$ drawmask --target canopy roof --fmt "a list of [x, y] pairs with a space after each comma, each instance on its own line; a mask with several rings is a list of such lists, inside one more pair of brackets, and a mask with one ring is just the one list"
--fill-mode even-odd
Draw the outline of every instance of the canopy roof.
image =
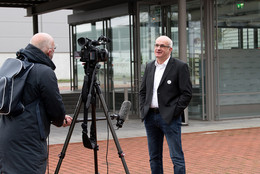
[[29, 16], [46, 13], [64, 9], [83, 10], [87, 10], [100, 8], [115, 5], [120, 3], [129, 2], [129, 0], [78, 0], [0, 0], [0, 7], [7, 7], [22, 8], [26, 8], [27, 10], [27, 16]]

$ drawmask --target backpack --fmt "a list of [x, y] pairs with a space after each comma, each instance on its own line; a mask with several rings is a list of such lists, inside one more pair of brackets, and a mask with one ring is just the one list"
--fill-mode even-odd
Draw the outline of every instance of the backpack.
[[29, 72], [34, 65], [34, 64], [28, 61], [27, 58], [20, 57], [18, 58], [8, 58], [2, 65], [0, 69], [0, 114], [8, 116], [9, 115], [15, 116], [21, 114], [24, 110], [24, 106], [22, 102], [22, 95], [24, 87], [25, 82], [29, 73]]

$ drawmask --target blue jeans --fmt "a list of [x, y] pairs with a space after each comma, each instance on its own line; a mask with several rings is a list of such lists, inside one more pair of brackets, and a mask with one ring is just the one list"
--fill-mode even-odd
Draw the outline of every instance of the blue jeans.
[[166, 122], [162, 119], [160, 114], [149, 112], [144, 122], [146, 130], [147, 135], [148, 145], [150, 160], [150, 165], [152, 173], [153, 174], [163, 174], [163, 163], [162, 159], [163, 149], [163, 145], [164, 135], [165, 135], [168, 145], [172, 162], [174, 166], [174, 174], [185, 174], [185, 164], [184, 155], [182, 150], [181, 139], [181, 117], [178, 118], [173, 120], [170, 124], [164, 123]]

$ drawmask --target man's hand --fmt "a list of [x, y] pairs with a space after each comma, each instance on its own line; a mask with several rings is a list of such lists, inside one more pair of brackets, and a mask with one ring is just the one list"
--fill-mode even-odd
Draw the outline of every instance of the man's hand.
[[68, 115], [65, 115], [65, 118], [62, 126], [64, 127], [69, 126], [70, 126], [72, 121], [72, 117]]

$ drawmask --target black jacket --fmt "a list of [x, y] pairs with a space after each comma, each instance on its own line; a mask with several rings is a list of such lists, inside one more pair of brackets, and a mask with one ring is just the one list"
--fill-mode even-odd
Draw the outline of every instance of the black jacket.
[[[167, 65], [159, 85], [157, 90], [159, 109], [160, 113], [162, 117], [166, 123], [170, 124], [173, 119], [178, 117], [183, 113], [184, 109], [188, 106], [190, 101], [192, 97], [192, 85], [190, 80], [190, 76], [189, 72], [188, 65], [180, 60], [174, 58], [170, 58]], [[155, 60], [147, 64], [140, 89], [140, 105], [141, 119], [144, 120], [148, 114], [148, 113], [152, 100], [154, 81], [154, 75], [156, 67], [155, 66]]]
[[44, 54], [41, 50], [30, 44], [24, 49], [21, 49], [18, 53], [19, 56], [27, 57], [29, 61], [34, 63], [34, 66], [31, 70], [27, 78], [22, 100], [26, 110], [21, 115], [8, 117], [6, 116], [0, 116], [0, 173], [2, 172], [6, 174], [24, 174], [22, 173], [39, 174], [45, 174], [47, 155], [47, 148], [46, 139], [50, 131], [50, 125], [51, 123], [57, 126], [62, 126], [65, 115], [65, 111], [61, 96], [59, 92], [56, 76], [54, 72], [55, 66], [49, 57]]

